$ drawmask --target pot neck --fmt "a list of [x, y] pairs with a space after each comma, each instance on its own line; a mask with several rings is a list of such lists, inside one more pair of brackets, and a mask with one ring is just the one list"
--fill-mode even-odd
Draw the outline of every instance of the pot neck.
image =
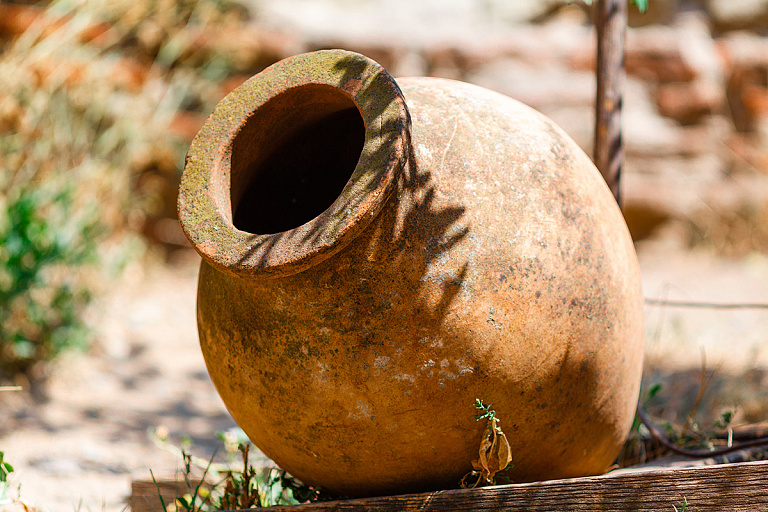
[[184, 232], [202, 258], [216, 269], [242, 276], [277, 277], [296, 273], [322, 262], [343, 248], [372, 222], [395, 188], [408, 156], [410, 121], [403, 95], [393, 78], [377, 63], [356, 53], [339, 50], [327, 50], [300, 55], [281, 61], [248, 80], [221, 101], [190, 145], [179, 191], [179, 218]]

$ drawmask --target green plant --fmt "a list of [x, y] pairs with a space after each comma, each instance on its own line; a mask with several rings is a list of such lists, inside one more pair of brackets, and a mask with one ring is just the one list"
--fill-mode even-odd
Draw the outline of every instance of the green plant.
[[253, 73], [266, 64], [260, 37], [247, 22], [247, 10], [231, 0], [54, 0], [41, 7], [28, 5], [32, 23], [20, 34], [9, 38], [0, 33], [0, 381], [31, 382], [24, 387], [39, 392], [51, 360], [67, 349], [87, 346], [90, 338], [85, 317], [92, 299], [104, 291], [120, 266], [144, 247], [142, 235], [164, 243], [181, 244], [182, 234], [157, 227], [175, 225], [175, 198], [184, 152], [197, 126], [225, 93], [219, 82], [236, 73]]
[[86, 58], [99, 56], [77, 44], [78, 22], [70, 21], [46, 36], [42, 26], [33, 26], [0, 55], [0, 237], [0, 375], [12, 379], [20, 375], [32, 382], [31, 388], [44, 377], [44, 364], [68, 348], [86, 346], [88, 335], [83, 313], [97, 288], [98, 277], [89, 274], [103, 259], [99, 248], [111, 228], [109, 219], [118, 215], [126, 180], [114, 158], [122, 158], [120, 137], [114, 129], [119, 124], [100, 93], [105, 86], [95, 87], [98, 67], [86, 63]]
[[727, 430], [731, 428], [731, 424], [733, 420], [735, 412], [732, 410], [727, 410], [722, 412], [720, 416], [714, 423], [714, 428], [721, 430]]
[[241, 471], [229, 470], [222, 488], [217, 489], [218, 498], [215, 502], [214, 510], [226, 510], [284, 505], [293, 505], [325, 499], [320, 490], [307, 485], [281, 469], [275, 468], [265, 468], [259, 471], [248, 464], [248, 455], [251, 443], [242, 443], [238, 448], [242, 455], [243, 467]]
[[214, 503], [214, 510], [228, 510], [275, 506], [280, 505], [291, 505], [320, 500], [320, 491], [297, 480], [283, 470], [272, 468], [259, 472], [248, 464], [249, 443], [239, 444], [239, 450], [242, 454], [243, 466], [242, 471], [228, 471], [218, 498]]
[[14, 469], [12, 465], [4, 460], [4, 452], [0, 450], [0, 483], [7, 483], [8, 475], [14, 471]]
[[183, 473], [184, 481], [188, 492], [180, 497], [176, 497], [174, 503], [170, 505], [166, 504], [158, 483], [150, 469], [150, 474], [157, 490], [159, 499], [164, 512], [174, 512], [180, 509], [186, 512], [201, 512], [208, 509], [206, 507], [209, 496], [209, 490], [204, 484], [209, 471], [213, 462], [215, 455], [215, 451], [203, 472], [202, 476], [196, 484], [193, 483], [192, 474], [192, 456], [182, 450], [183, 464], [184, 464]]
[[[90, 337], [85, 316], [92, 299], [107, 288], [106, 283], [143, 244], [135, 234], [144, 229], [145, 220], [163, 209], [165, 200], [155, 194], [159, 166], [169, 170], [168, 184], [176, 180], [183, 153], [183, 144], [165, 133], [175, 112], [180, 108], [186, 89], [174, 75], [160, 73], [152, 77], [137, 69], [142, 85], [125, 78], [125, 38], [131, 31], [123, 25], [103, 26], [110, 2], [57, 0], [50, 4], [18, 39], [5, 43], [0, 56], [0, 379], [29, 381], [33, 393], [47, 373], [47, 363], [67, 349], [87, 347]], [[207, 2], [184, 2], [184, 9], [191, 10]], [[95, 26], [101, 30], [98, 38], [93, 36]], [[127, 8], [136, 2], [121, 2]]]
[[[473, 471], [466, 475], [460, 483], [461, 487], [475, 488], [482, 483], [496, 485], [499, 475], [512, 467], [511, 449], [505, 434], [498, 425], [500, 421], [495, 410], [491, 408], [492, 404], [485, 405], [481, 399], [476, 399], [474, 406], [481, 413], [474, 416], [476, 422], [487, 418], [487, 429], [484, 433], [480, 443], [478, 460], [472, 460]], [[474, 482], [469, 482], [468, 478], [477, 477]]]
[[[729, 409], [721, 412], [720, 417], [714, 421], [711, 430], [704, 429], [692, 419], [710, 380], [703, 364], [702, 369], [701, 387], [693, 406], [687, 416], [684, 425], [680, 426], [667, 421], [661, 423], [663, 433], [647, 415], [646, 411], [648, 403], [662, 387], [658, 383], [650, 389], [646, 400], [639, 399], [635, 419], [627, 439], [616, 461], [617, 467], [624, 467], [651, 460], [664, 453], [671, 452], [694, 458], [705, 458], [722, 456], [735, 451], [768, 445], [768, 437], [758, 437], [737, 443], [733, 443], [733, 430], [731, 426], [736, 411]], [[647, 454], [647, 448], [653, 446], [653, 452]]]
[[21, 186], [15, 189], [0, 210], [0, 372], [11, 375], [19, 373], [31, 376], [36, 364], [50, 360], [67, 348], [85, 346], [87, 331], [81, 316], [91, 297], [91, 291], [79, 269], [96, 262], [100, 226], [94, 211], [78, 211], [74, 205], [74, 184], [52, 185], [48, 183], [36, 188]]
[[[655, 457], [655, 453], [648, 453], [646, 442], [650, 435], [639, 416], [635, 415], [625, 442], [616, 459], [615, 464], [618, 467], [625, 467], [633, 465], [637, 463], [642, 463]], [[662, 388], [662, 384], [656, 383], [649, 388], [645, 393], [641, 390], [638, 400], [643, 408], [647, 408], [647, 405], [655, 398]]]
[[248, 465], [248, 460], [249, 444], [241, 444], [240, 449], [243, 460], [243, 468], [241, 473], [230, 472], [227, 476], [222, 494], [219, 500], [217, 509], [224, 510], [231, 510], [252, 508], [263, 506], [256, 472], [253, 467]]
[[[228, 462], [224, 463], [214, 463], [215, 454], [207, 461], [191, 455], [184, 448], [180, 449], [170, 444], [168, 433], [161, 427], [150, 433], [155, 441], [162, 447], [181, 454], [184, 463], [182, 471], [186, 492], [171, 503], [167, 503], [160, 492], [160, 488], [151, 471], [152, 477], [158, 492], [163, 512], [200, 512], [267, 507], [281, 505], [294, 505], [328, 498], [318, 489], [310, 487], [279, 468], [269, 467], [258, 469], [249, 464], [249, 452], [253, 447], [240, 429], [232, 429], [216, 435], [223, 440]], [[235, 468], [233, 454], [240, 453], [242, 462], [242, 469]], [[195, 468], [202, 469], [202, 475], [199, 479], [193, 476]]]
[[10, 500], [7, 495], [8, 483], [8, 477], [14, 470], [13, 466], [9, 463], [4, 460], [4, 452], [0, 450], [0, 505]]
[[676, 506], [673, 505], [673, 510], [674, 508], [675, 512], [684, 512], [686, 509], [688, 505], [687, 500], [688, 499], [684, 497], [684, 502], [680, 509], [678, 510]]

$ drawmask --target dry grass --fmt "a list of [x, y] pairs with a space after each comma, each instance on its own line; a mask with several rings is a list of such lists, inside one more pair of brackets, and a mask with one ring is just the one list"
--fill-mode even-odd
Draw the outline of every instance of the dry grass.
[[218, 83], [238, 69], [238, 52], [222, 43], [221, 35], [244, 23], [244, 11], [228, 1], [60, 0], [43, 7], [0, 4], [0, 102], [0, 279], [0, 374], [26, 385], [45, 377], [45, 362], [71, 346], [87, 346], [88, 338], [85, 319], [88, 303], [102, 292], [127, 260], [138, 257], [147, 239], [182, 246], [185, 240], [175, 221], [175, 197], [186, 147], [204, 118], [194, 110], [209, 112], [224, 93]]

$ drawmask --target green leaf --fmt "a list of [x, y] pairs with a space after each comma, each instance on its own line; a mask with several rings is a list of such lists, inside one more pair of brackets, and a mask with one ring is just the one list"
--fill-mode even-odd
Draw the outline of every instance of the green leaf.
[[729, 428], [733, 418], [733, 411], [724, 411], [719, 419], [715, 421], [715, 427], [719, 429], [725, 429]]
[[654, 385], [648, 390], [646, 398], [646, 402], [649, 401], [655, 397], [662, 388], [662, 383], [658, 383]]
[[153, 482], [155, 486], [160, 503], [163, 511], [166, 512], [168, 511], [168, 507], [167, 507], [158, 483], [151, 469], [150, 470], [150, 474]]
[[0, 482], [6, 482], [7, 478], [10, 473], [14, 472], [13, 466], [9, 463], [4, 461], [4, 452], [0, 451]]
[[189, 511], [192, 510], [192, 505], [190, 501], [185, 497], [178, 497], [176, 500], [181, 507], [185, 510]]

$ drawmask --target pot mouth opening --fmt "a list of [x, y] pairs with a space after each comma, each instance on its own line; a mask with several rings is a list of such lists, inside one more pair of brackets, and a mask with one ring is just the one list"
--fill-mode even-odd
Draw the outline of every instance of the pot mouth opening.
[[179, 219], [188, 239], [207, 263], [220, 270], [239, 276], [277, 277], [294, 274], [322, 262], [345, 247], [370, 225], [396, 188], [408, 158], [410, 119], [403, 95], [393, 78], [377, 63], [361, 55], [343, 50], [325, 50], [287, 58], [251, 78], [221, 101], [190, 145], [179, 191]]
[[365, 126], [361, 115], [353, 101], [338, 89], [322, 84], [310, 84], [279, 95], [267, 102], [245, 121], [243, 127], [232, 141], [230, 169], [231, 174], [230, 195], [231, 210], [225, 213], [236, 229], [257, 235], [274, 234], [297, 228], [320, 215], [334, 203], [351, 177], [360, 158], [365, 140]]

